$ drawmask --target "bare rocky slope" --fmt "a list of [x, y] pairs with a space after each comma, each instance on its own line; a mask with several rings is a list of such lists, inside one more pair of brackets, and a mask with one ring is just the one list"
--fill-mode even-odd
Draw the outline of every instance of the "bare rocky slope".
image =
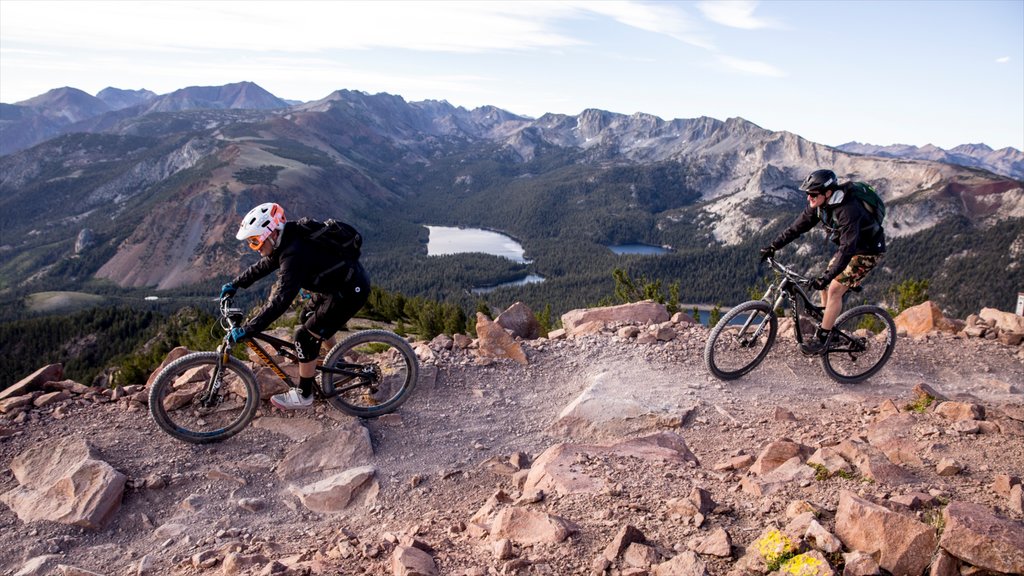
[[[953, 507], [969, 502], [1000, 521], [1001, 535], [971, 542], [971, 549], [1001, 554], [1012, 567], [1024, 552], [1019, 480], [1024, 473], [1024, 352], [998, 341], [935, 332], [900, 339], [892, 359], [879, 375], [860, 385], [839, 385], [827, 379], [818, 361], [798, 355], [793, 340], [783, 337], [761, 367], [740, 380], [724, 383], [709, 377], [700, 359], [708, 330], [680, 321], [669, 341], [637, 338], [613, 324], [592, 335], [521, 341], [527, 363], [482, 359], [475, 348], [420, 347], [424, 368], [417, 391], [396, 414], [361, 423], [321, 404], [309, 412], [283, 414], [264, 404], [253, 426], [224, 443], [205, 446], [184, 444], [161, 432], [132, 393], [117, 399], [94, 392], [0, 418], [0, 495], [19, 488], [10, 464], [25, 451], [85, 439], [100, 459], [128, 477], [119, 509], [100, 530], [46, 521], [24, 523], [8, 506], [0, 506], [0, 574], [619, 574], [750, 574], [770, 571], [752, 552], [777, 527], [792, 535], [798, 512], [810, 509], [826, 533], [842, 537], [841, 551], [824, 536], [792, 536], [830, 564], [817, 573], [858, 573], [899, 572], [885, 551], [869, 550], [837, 520], [851, 500], [883, 503], [934, 534], [924, 562], [934, 574], [980, 574], [1011, 571], [975, 567], [988, 561], [954, 549], [938, 535], [960, 529]], [[361, 463], [375, 470], [341, 513], [316, 513], [299, 499], [289, 475], [299, 450], [306, 460], [347, 453], [365, 429], [373, 452]], [[807, 455], [846, 448], [868, 452], [879, 446], [900, 476], [882, 474], [876, 463], [856, 465], [830, 475], [831, 463], [807, 466]], [[798, 445], [800, 459], [788, 475], [768, 451]], [[923, 384], [952, 401], [923, 406], [913, 388]], [[975, 406], [971, 419], [935, 406]], [[886, 447], [879, 435], [898, 440], [899, 448]]]

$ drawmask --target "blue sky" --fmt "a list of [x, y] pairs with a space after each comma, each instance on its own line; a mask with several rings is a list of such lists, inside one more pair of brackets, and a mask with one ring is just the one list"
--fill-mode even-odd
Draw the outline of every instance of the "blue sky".
[[410, 101], [434, 99], [469, 108], [490, 104], [533, 118], [547, 112], [575, 115], [590, 107], [626, 114], [645, 112], [664, 118], [741, 117], [770, 130], [786, 130], [823, 144], [838, 145], [852, 140], [875, 144], [933, 144], [947, 149], [966, 142], [1024, 149], [1024, 1], [797, 1], [633, 2], [629, 1], [403, 2], [240, 2], [129, 2], [2, 0], [0, 4], [0, 102], [14, 103], [63, 85], [94, 93], [108, 86], [165, 93], [188, 86], [253, 81], [282, 99], [319, 100], [339, 88], [396, 94]]

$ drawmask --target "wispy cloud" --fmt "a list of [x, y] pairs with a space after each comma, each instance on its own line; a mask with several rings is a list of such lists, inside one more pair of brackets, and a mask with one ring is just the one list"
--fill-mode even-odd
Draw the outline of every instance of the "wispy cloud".
[[277, 2], [181, 2], [60, 2], [4, 2], [4, 18], [0, 22], [5, 44], [42, 43], [48, 46], [145, 49], [164, 51], [184, 48], [299, 53], [342, 49], [399, 48], [428, 51], [471, 52], [494, 50], [522, 50], [579, 45], [582, 41], [555, 31], [550, 21], [580, 11], [572, 7], [549, 2], [321, 2], [295, 1], [284, 8]]
[[721, 0], [698, 2], [697, 9], [709, 20], [721, 25], [736, 28], [752, 30], [766, 28], [779, 28], [783, 26], [774, 19], [755, 16], [754, 12], [759, 4], [755, 1], [737, 0], [726, 1]]
[[1005, 56], [994, 59], [996, 60], [994, 61], [1001, 64], [1009, 63], [1011, 59], [1009, 56]]
[[672, 3], [649, 3], [618, 0], [620, 1], [582, 2], [572, 4], [581, 9], [614, 19], [622, 24], [642, 30], [664, 35], [694, 46], [706, 49], [714, 49], [712, 42], [700, 28], [698, 24], [676, 5]]
[[784, 71], [768, 63], [752, 60], [747, 60], [725, 55], [719, 55], [718, 60], [722, 65], [741, 72], [758, 76], [772, 77], [781, 78], [787, 75]]

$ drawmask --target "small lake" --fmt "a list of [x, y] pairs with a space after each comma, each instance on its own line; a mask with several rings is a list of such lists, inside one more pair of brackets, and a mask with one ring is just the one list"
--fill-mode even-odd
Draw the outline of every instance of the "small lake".
[[471, 293], [478, 295], [490, 293], [499, 288], [509, 287], [524, 286], [530, 284], [540, 283], [544, 281], [544, 277], [534, 274], [530, 274], [519, 280], [502, 283], [494, 286], [482, 287], [475, 288], [471, 290]]
[[425, 226], [429, 232], [427, 249], [428, 256], [467, 253], [484, 253], [506, 258], [518, 263], [528, 263], [524, 256], [525, 250], [517, 241], [510, 237], [496, 232], [472, 228], [463, 228], [436, 226]]
[[663, 255], [669, 253], [671, 250], [661, 246], [648, 245], [644, 244], [635, 243], [631, 244], [625, 244], [621, 245], [607, 246], [611, 251], [617, 255]]

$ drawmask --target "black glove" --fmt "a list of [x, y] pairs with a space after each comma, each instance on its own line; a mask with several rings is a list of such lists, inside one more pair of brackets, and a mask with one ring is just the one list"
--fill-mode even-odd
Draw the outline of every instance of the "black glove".
[[222, 299], [226, 297], [231, 297], [235, 294], [237, 289], [232, 283], [227, 283], [222, 286], [221, 291], [220, 298]]
[[830, 284], [831, 280], [824, 276], [820, 276], [810, 281], [809, 287], [814, 290], [823, 290]]
[[775, 249], [769, 245], [768, 247], [764, 247], [760, 249], [760, 261], [765, 262], [769, 258], [774, 256]]

